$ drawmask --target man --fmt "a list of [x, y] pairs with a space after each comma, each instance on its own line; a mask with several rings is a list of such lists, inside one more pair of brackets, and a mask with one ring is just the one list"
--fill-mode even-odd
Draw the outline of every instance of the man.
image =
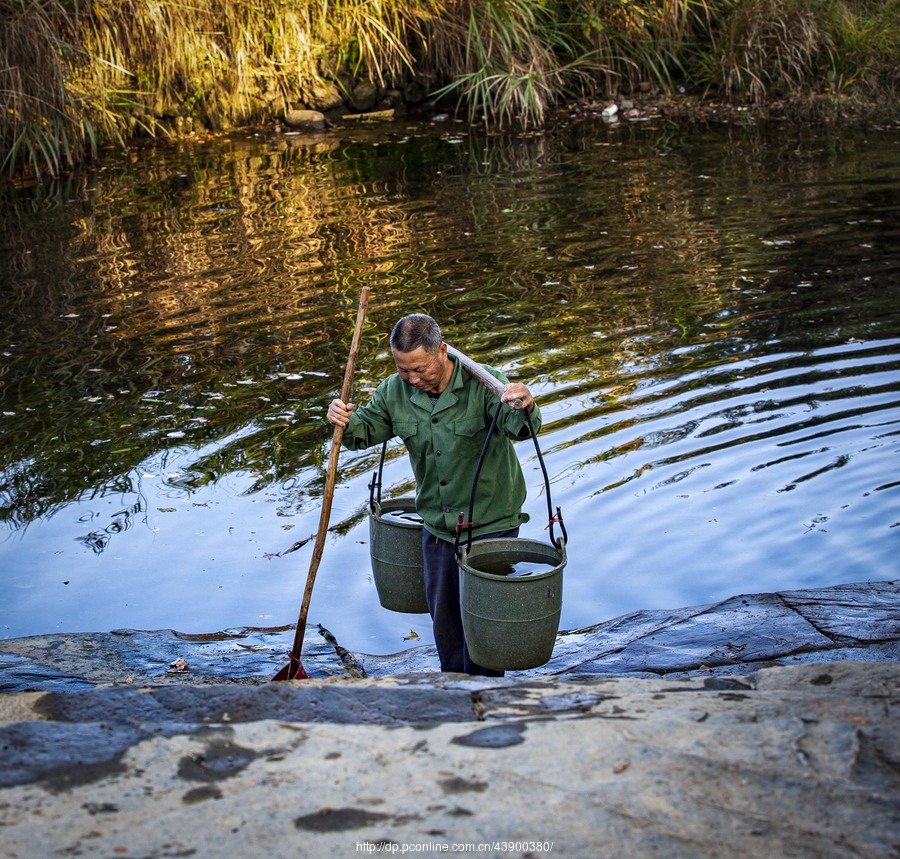
[[[458, 567], [455, 552], [455, 536], [460, 512], [468, 514], [475, 471], [497, 406], [496, 396], [475, 380], [449, 355], [436, 320], [424, 314], [411, 314], [397, 321], [389, 340], [397, 371], [379, 384], [369, 404], [359, 408], [335, 398], [328, 407], [327, 418], [331, 424], [345, 427], [343, 445], [349, 449], [362, 449], [399, 435], [407, 447], [416, 483], [416, 507], [423, 521], [423, 547], [425, 590], [442, 670], [500, 677], [502, 673], [473, 663], [465, 643], [459, 603]], [[535, 432], [540, 429], [541, 415], [527, 386], [509, 382], [500, 372], [486, 368], [506, 386], [500, 399], [504, 404], [480, 474], [472, 519], [472, 538], [517, 537], [520, 524], [529, 519], [521, 510], [526, 494], [524, 477], [511, 441], [530, 438], [524, 410], [529, 412]]]

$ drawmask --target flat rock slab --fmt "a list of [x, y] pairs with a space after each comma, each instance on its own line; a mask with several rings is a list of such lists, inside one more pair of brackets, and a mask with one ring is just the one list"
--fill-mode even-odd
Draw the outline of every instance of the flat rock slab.
[[[739, 596], [717, 603], [674, 610], [637, 612], [581, 630], [559, 633], [550, 662], [538, 668], [514, 673], [519, 677], [601, 677], [613, 674], [674, 677], [738, 675], [771, 665], [844, 660], [867, 661], [900, 660], [900, 581], [841, 585], [829, 588]], [[266, 629], [243, 628], [205, 635], [187, 635], [169, 630], [155, 631], [121, 630], [105, 633], [52, 634], [0, 641], [0, 691], [79, 691], [98, 685], [121, 684], [140, 686], [237, 683], [261, 685], [271, 679], [287, 661], [285, 654], [292, 647], [294, 628]], [[424, 646], [389, 655], [350, 654], [325, 629], [308, 628], [301, 660], [311, 678], [380, 676], [438, 671], [437, 657], [433, 646]]]
[[[18, 693], [0, 696], [0, 741], [4, 762], [0, 801], [3, 829], [0, 856], [23, 859], [41, 856], [246, 857], [336, 857], [388, 851], [428, 854], [469, 849], [482, 855], [699, 859], [746, 856], [840, 859], [898, 856], [900, 823], [900, 745], [896, 725], [900, 680], [896, 663], [840, 663], [768, 668], [749, 676], [682, 679], [477, 678], [436, 674], [361, 680], [313, 680], [261, 686], [107, 688], [75, 693]], [[315, 711], [331, 715], [316, 722]]]

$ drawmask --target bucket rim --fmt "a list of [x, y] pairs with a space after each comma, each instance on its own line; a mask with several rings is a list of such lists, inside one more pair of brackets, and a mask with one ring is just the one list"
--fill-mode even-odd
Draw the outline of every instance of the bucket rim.
[[[522, 585], [547, 579], [554, 576], [561, 575], [567, 562], [565, 543], [556, 544], [528, 538], [489, 538], [481, 540], [474, 541], [468, 552], [464, 546], [460, 548], [460, 555], [458, 559], [458, 566], [461, 573], [474, 575], [489, 581], [501, 581], [512, 584]], [[526, 543], [546, 551], [554, 552], [559, 556], [554, 568], [545, 572], [518, 577], [512, 577], [507, 574], [497, 574], [478, 569], [470, 565], [470, 558], [472, 551], [478, 547], [483, 554], [485, 549], [490, 549], [492, 543], [501, 543], [508, 544], [509, 542]]]
[[415, 496], [403, 496], [395, 498], [378, 500], [373, 501], [368, 513], [369, 517], [383, 526], [420, 530], [425, 526], [423, 521], [415, 522], [396, 519], [386, 519], [383, 514], [391, 511], [403, 509], [414, 512], [418, 515], [415, 503]]

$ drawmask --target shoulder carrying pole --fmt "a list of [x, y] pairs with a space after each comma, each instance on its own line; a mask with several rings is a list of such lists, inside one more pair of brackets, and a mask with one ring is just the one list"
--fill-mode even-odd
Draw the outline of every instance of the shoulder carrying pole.
[[[503, 383], [480, 365], [451, 345], [446, 343], [448, 353], [460, 363], [465, 371], [477, 381], [498, 397], [502, 396], [505, 387]], [[521, 408], [521, 400], [514, 400], [509, 403], [511, 408]]]

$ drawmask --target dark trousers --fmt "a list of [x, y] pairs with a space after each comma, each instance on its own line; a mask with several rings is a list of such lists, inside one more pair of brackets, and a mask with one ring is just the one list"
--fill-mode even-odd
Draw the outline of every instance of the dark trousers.
[[[454, 544], [437, 538], [424, 529], [422, 541], [426, 598], [433, 624], [433, 631], [442, 671], [496, 677], [503, 676], [503, 672], [481, 666], [471, 660], [465, 640], [460, 608], [459, 573]], [[518, 537], [519, 528], [486, 535], [475, 539]]]

